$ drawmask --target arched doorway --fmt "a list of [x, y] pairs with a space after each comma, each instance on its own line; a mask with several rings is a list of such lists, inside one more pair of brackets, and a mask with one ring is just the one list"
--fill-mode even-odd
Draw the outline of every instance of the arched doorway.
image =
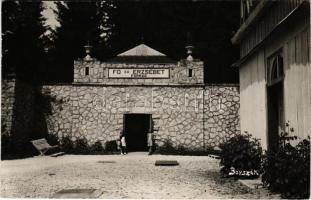
[[268, 118], [268, 149], [274, 151], [278, 148], [278, 141], [280, 133], [284, 130], [284, 126], [285, 122], [284, 117], [284, 94], [283, 90], [284, 86], [283, 84], [284, 76], [284, 65], [283, 60], [282, 51], [280, 51], [270, 57], [268, 61], [267, 88], [267, 96]]

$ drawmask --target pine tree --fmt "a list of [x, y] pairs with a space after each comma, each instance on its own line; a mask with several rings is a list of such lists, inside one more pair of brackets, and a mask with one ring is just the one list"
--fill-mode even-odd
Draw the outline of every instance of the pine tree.
[[28, 81], [35, 82], [40, 75], [38, 73], [40, 67], [42, 67], [42, 58], [44, 58], [43, 44], [42, 37], [46, 29], [43, 24], [45, 19], [42, 17], [41, 13], [43, 9], [42, 2], [38, 1], [31, 2], [17, 1], [4, 1], [2, 5], [2, 22], [3, 26], [2, 28], [3, 48], [2, 46], [3, 54], [2, 66], [3, 72], [3, 77], [14, 72], [18, 78]]
[[17, 16], [18, 7], [18, 3], [14, 1], [5, 1], [2, 5], [2, 72], [3, 76], [7, 76], [9, 74], [15, 73], [17, 62], [16, 64], [16, 59], [13, 58], [16, 56], [16, 49], [13, 48], [17, 46], [17, 44], [16, 35], [19, 16]]
[[98, 52], [98, 49], [104, 49], [104, 47], [108, 45], [108, 39], [111, 35], [111, 30], [113, 26], [110, 22], [109, 14], [114, 8], [113, 4], [109, 1], [91, 1], [75, 2], [71, 1], [69, 2], [56, 2], [57, 8], [55, 12], [60, 25], [56, 30], [55, 37], [55, 46], [57, 54], [57, 66], [59, 66], [58, 71], [64, 72], [64, 76], [59, 78], [65, 81], [72, 81], [73, 61], [79, 58], [83, 58], [85, 54], [84, 46], [88, 44], [92, 45], [94, 47], [93, 56], [100, 58], [104, 52]]
[[191, 33], [192, 43], [195, 47], [194, 52], [194, 57], [203, 60], [205, 64], [206, 82], [218, 83], [221, 82], [238, 82], [238, 70], [232, 68], [229, 66], [239, 58], [239, 54], [238, 47], [233, 46], [230, 40], [233, 35], [232, 33], [238, 29], [239, 25], [239, 1], [174, 1], [117, 1], [117, 15], [114, 19], [117, 33], [113, 38], [112, 44], [113, 46], [112, 51], [115, 55], [132, 47], [142, 42], [164, 53], [177, 61], [185, 57], [185, 46], [189, 43], [188, 33]]

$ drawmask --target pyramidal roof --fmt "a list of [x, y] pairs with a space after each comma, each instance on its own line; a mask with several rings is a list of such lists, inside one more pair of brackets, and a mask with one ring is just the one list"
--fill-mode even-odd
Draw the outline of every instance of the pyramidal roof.
[[109, 62], [128, 63], [175, 63], [177, 62], [173, 60], [168, 57], [164, 54], [150, 47], [145, 44], [142, 43], [124, 52], [119, 54], [115, 57], [107, 61]]
[[118, 55], [116, 56], [167, 56], [162, 53], [144, 44], [141, 44], [137, 46]]

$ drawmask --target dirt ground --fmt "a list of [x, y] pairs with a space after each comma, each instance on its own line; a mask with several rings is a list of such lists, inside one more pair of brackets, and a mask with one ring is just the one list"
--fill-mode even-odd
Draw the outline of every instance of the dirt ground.
[[[131, 153], [127, 155], [66, 155], [55, 158], [51, 157], [37, 157], [17, 160], [1, 161], [1, 171], [0, 169], [1, 183], [0, 196], [14, 198], [51, 198], [53, 194], [63, 189], [96, 189], [101, 194], [99, 198], [123, 198], [140, 199], [144, 198], [163, 199], [177, 199], [181, 198], [186, 199], [230, 198], [239, 199], [244, 198], [248, 199], [261, 198], [267, 199], [272, 198], [278, 198], [274, 195], [270, 195], [266, 190], [262, 189], [251, 190], [240, 184], [237, 180], [220, 178], [219, 173], [219, 161], [210, 157], [202, 156], [172, 156], [156, 155], [148, 156], [147, 153]], [[178, 160], [179, 166], [154, 166], [155, 160]]]

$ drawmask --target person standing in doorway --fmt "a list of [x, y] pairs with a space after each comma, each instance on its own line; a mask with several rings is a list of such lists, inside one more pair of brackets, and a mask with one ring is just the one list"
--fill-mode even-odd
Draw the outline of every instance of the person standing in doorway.
[[153, 136], [152, 132], [148, 132], [147, 135], [147, 139], [148, 153], [149, 151], [148, 155], [151, 155], [153, 150], [152, 147], [153, 149]]
[[126, 149], [126, 145], [125, 134], [123, 130], [120, 132], [120, 143], [121, 155], [126, 155], [127, 153]]

